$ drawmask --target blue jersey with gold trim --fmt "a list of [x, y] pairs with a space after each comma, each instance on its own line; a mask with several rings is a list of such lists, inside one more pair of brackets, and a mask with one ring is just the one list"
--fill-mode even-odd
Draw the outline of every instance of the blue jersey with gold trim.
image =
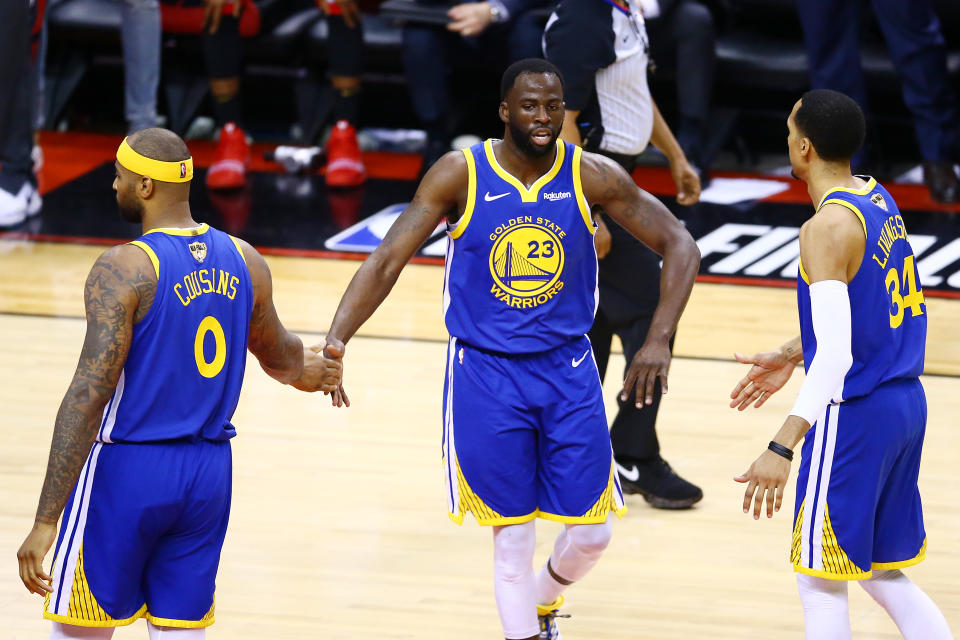
[[236, 434], [230, 420], [238, 402], [243, 378], [253, 297], [252, 285], [240, 247], [234, 238], [205, 224], [195, 229], [154, 229], [133, 242], [147, 253], [159, 274], [155, 298], [146, 316], [134, 326], [132, 344], [116, 389], [104, 411], [97, 439], [101, 442], [151, 442], [177, 440], [227, 440]]
[[[923, 373], [927, 319], [925, 302], [912, 248], [909, 242], [904, 221], [894, 200], [885, 188], [871, 178], [863, 189], [834, 188], [825, 194], [818, 207], [833, 203], [844, 206], [856, 215], [863, 225], [866, 237], [865, 252], [860, 268], [848, 285], [852, 317], [852, 347], [853, 363], [833, 400], [837, 402], [868, 394], [885, 382], [897, 379], [918, 377]], [[813, 329], [810, 306], [809, 283], [801, 263], [798, 281], [798, 302], [805, 367], [809, 367], [816, 352], [816, 340]]]
[[546, 351], [590, 331], [597, 306], [597, 258], [593, 240], [595, 228], [580, 182], [581, 148], [558, 140], [554, 166], [528, 189], [499, 165], [494, 153], [491, 139], [464, 150], [469, 176], [466, 210], [457, 224], [449, 229], [444, 292], [444, 317], [450, 335], [479, 348], [502, 353], [533, 353]]

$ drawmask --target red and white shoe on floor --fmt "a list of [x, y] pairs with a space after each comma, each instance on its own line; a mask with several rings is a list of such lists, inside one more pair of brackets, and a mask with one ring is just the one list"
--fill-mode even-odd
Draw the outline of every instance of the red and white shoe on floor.
[[328, 162], [326, 170], [326, 184], [331, 187], [354, 187], [362, 185], [366, 180], [366, 173], [358, 143], [355, 128], [346, 120], [339, 120], [334, 127], [327, 143], [327, 154]]
[[209, 190], [224, 190], [239, 189], [247, 184], [247, 173], [250, 167], [251, 158], [250, 147], [245, 134], [234, 122], [228, 122], [221, 130], [214, 163], [209, 167], [206, 176], [206, 185]]

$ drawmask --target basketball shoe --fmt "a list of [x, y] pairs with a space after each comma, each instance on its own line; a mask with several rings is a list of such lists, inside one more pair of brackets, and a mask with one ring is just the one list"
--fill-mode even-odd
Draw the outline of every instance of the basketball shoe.
[[700, 488], [679, 476], [666, 461], [659, 457], [649, 460], [615, 460], [622, 490], [628, 494], [640, 493], [652, 507], [664, 509], [687, 509], [702, 499], [703, 493]]
[[229, 122], [221, 129], [214, 162], [207, 171], [206, 178], [206, 185], [209, 190], [223, 190], [238, 189], [246, 185], [247, 181], [246, 175], [250, 166], [250, 148], [244, 131], [233, 122]]
[[364, 183], [366, 179], [366, 174], [358, 144], [355, 128], [346, 120], [339, 120], [331, 132], [327, 145], [327, 152], [328, 162], [326, 172], [326, 184], [331, 187], [356, 187]]
[[559, 614], [559, 608], [564, 604], [564, 597], [561, 595], [553, 602], [547, 605], [537, 605], [537, 609], [540, 631], [539, 636], [539, 640], [561, 640], [561, 636], [556, 624], [556, 618], [569, 618], [570, 614]]

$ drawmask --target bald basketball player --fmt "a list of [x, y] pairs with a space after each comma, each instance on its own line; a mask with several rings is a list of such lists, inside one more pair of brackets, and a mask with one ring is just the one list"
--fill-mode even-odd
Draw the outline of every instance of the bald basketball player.
[[[143, 224], [141, 238], [106, 251], [94, 264], [85, 285], [87, 332], [77, 368], [57, 415], [47, 469], [34, 525], [18, 552], [20, 576], [27, 590], [45, 596], [44, 618], [54, 621], [50, 638], [110, 638], [116, 628], [147, 617], [150, 639], [200, 640], [214, 620], [214, 583], [228, 520], [231, 494], [231, 439], [236, 433], [230, 419], [238, 403], [248, 347], [269, 375], [300, 390], [332, 392], [339, 405], [340, 364], [304, 348], [300, 339], [283, 328], [273, 304], [271, 277], [264, 259], [248, 244], [193, 219], [188, 200], [194, 165], [181, 138], [164, 129], [145, 129], [125, 139], [118, 149], [113, 187], [123, 219]], [[54, 540], [61, 512], [65, 512], [50, 573], [41, 565]]]

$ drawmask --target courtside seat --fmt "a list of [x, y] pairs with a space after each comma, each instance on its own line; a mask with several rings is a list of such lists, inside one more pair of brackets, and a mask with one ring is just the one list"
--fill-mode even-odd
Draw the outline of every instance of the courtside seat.
[[78, 46], [95, 47], [99, 49], [107, 47], [112, 49], [120, 44], [121, 13], [119, 4], [111, 0], [66, 0], [48, 8], [47, 20], [51, 41], [67, 41]]

